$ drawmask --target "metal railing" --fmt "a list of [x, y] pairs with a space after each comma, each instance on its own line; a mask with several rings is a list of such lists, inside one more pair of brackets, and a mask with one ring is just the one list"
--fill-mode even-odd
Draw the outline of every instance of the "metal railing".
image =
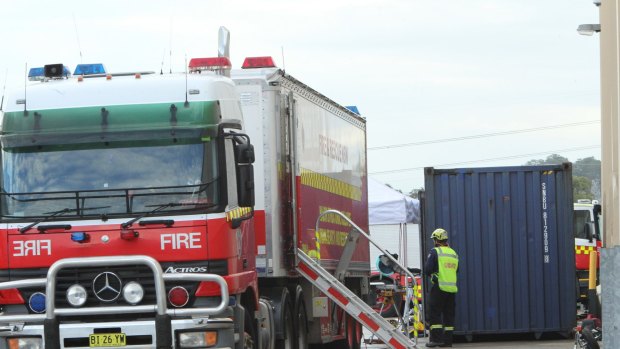
[[[164, 274], [159, 262], [148, 256], [136, 255], [132, 256], [119, 256], [72, 258], [63, 259], [56, 262], [48, 269], [47, 278], [27, 279], [0, 283], [0, 290], [33, 287], [45, 287], [46, 303], [45, 314], [0, 315], [0, 324], [23, 323], [40, 323], [47, 319], [52, 320], [59, 316], [99, 315], [129, 313], [155, 313], [159, 315], [168, 315], [173, 317], [201, 315], [207, 316], [221, 313], [225, 310], [229, 303], [228, 285], [223, 277], [213, 274], [200, 274], [186, 273]], [[154, 276], [156, 299], [156, 304], [147, 305], [70, 308], [56, 308], [55, 301], [56, 278], [59, 271], [65, 268], [131, 265], [143, 264], [150, 268]], [[167, 308], [165, 285], [164, 281], [185, 281], [216, 282], [220, 287], [221, 302], [215, 307], [171, 309]]]

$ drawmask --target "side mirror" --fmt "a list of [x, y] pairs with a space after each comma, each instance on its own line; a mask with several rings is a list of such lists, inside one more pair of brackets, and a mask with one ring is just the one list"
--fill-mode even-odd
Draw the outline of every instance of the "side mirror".
[[237, 181], [238, 205], [242, 207], [253, 207], [255, 203], [253, 165], [255, 159], [254, 146], [248, 142], [240, 143], [235, 144], [235, 154]]
[[235, 157], [238, 164], [251, 164], [255, 162], [255, 157], [254, 148], [252, 144], [248, 143], [240, 143], [235, 146]]
[[602, 210], [601, 204], [595, 204], [593, 207], [593, 212], [594, 216], [599, 216], [601, 214]]
[[253, 173], [253, 165], [249, 164], [237, 164], [237, 187], [238, 205], [242, 207], [253, 207], [255, 203], [254, 178]]

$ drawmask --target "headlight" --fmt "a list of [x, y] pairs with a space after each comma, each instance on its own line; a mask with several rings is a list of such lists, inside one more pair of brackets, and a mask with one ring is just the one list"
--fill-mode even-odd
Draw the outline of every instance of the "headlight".
[[179, 343], [181, 348], [201, 348], [208, 347], [216, 345], [217, 341], [217, 332], [213, 331], [207, 331], [205, 332], [184, 332], [179, 334]]
[[123, 291], [123, 296], [126, 302], [132, 305], [138, 304], [143, 299], [144, 293], [143, 287], [138, 283], [134, 281], [131, 281], [124, 286]]
[[7, 338], [7, 347], [13, 349], [13, 348], [26, 349], [43, 349], [42, 343], [42, 339], [37, 337], [25, 337], [21, 338]]
[[87, 293], [84, 287], [78, 284], [70, 286], [67, 290], [66, 296], [67, 300], [72, 306], [77, 307], [83, 306], [87, 299]]

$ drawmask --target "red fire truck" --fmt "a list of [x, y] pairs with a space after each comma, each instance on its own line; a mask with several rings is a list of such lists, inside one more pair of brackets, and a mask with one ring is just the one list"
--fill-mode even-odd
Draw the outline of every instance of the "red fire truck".
[[596, 201], [581, 199], [574, 204], [573, 216], [575, 239], [575, 253], [576, 269], [579, 303], [587, 306], [588, 277], [589, 273], [590, 253], [597, 253], [597, 261], [596, 270], [599, 271], [600, 257], [600, 250], [602, 246], [603, 237], [602, 239], [601, 205]]
[[335, 209], [367, 231], [366, 120], [277, 68], [270, 57], [247, 58], [241, 70], [233, 70], [227, 57], [191, 59], [187, 72], [176, 74], [141, 72], [110, 74], [99, 66], [82, 66], [70, 77], [61, 65], [45, 65], [43, 76], [23, 87], [7, 91], [2, 108], [2, 169], [0, 201], [0, 348], [79, 348], [106, 347], [141, 348], [306, 348], [308, 344], [338, 342], [349, 348], [358, 348], [362, 327], [298, 272], [298, 250], [314, 257], [325, 271], [343, 270], [343, 284], [358, 297], [368, 295], [369, 241], [362, 237], [347, 257], [343, 256], [351, 225], [338, 215], [326, 215], [316, 222], [322, 212]]

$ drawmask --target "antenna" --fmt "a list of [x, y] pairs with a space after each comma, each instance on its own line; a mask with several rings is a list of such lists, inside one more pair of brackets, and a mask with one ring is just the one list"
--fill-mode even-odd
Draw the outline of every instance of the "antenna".
[[[228, 29], [222, 26], [218, 30], [218, 57], [223, 57], [230, 58], [230, 33]], [[225, 77], [230, 77], [230, 71], [222, 68], [222, 75], [227, 76]]]
[[282, 63], [283, 71], [285, 71], [285, 64], [284, 53], [284, 49], [282, 45], [281, 47]]
[[80, 41], [79, 36], [78, 29], [75, 17], [75, 14], [72, 14], [74, 25], [76, 37], [77, 42], [78, 46], [79, 53], [80, 59], [80, 63], [83, 63], [83, 59], [82, 54]]
[[187, 54], [185, 54], [185, 98], [184, 107], [189, 107], [188, 96], [188, 73]]
[[8, 67], [5, 71], [5, 78], [2, 95], [2, 98], [0, 102], [0, 111], [2, 111], [4, 98], [6, 89], [6, 85], [8, 76]]
[[172, 28], [173, 20], [171, 15], [170, 19], [169, 33], [169, 37], [170, 58], [169, 65], [169, 73], [172, 74]]
[[27, 104], [27, 90], [28, 72], [28, 65], [26, 61], [25, 66], [24, 87], [24, 116], [26, 116], [28, 115]]
[[160, 71], [160, 75], [163, 75], [163, 70], [165, 55], [166, 52], [165, 48], [164, 48], [162, 56], [162, 61]]

